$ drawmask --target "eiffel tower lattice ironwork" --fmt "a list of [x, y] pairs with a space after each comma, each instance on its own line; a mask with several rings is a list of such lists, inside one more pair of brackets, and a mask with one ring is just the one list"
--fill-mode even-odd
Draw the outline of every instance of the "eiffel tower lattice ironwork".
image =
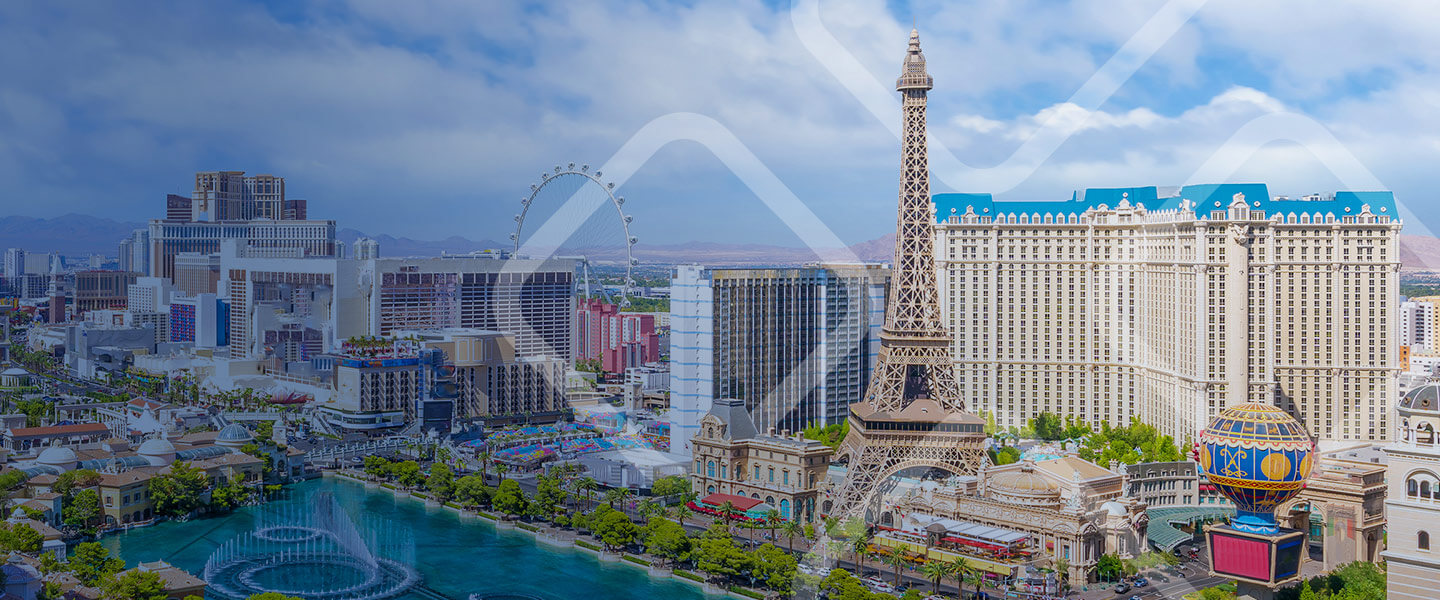
[[974, 475], [985, 462], [983, 419], [966, 412], [956, 384], [950, 334], [941, 317], [933, 251], [935, 218], [930, 197], [926, 133], [927, 91], [933, 87], [920, 46], [918, 31], [912, 30], [903, 69], [896, 86], [903, 95], [904, 127], [895, 255], [884, 328], [874, 373], [864, 399], [850, 406], [849, 432], [837, 451], [837, 460], [848, 460], [847, 476], [831, 493], [829, 515], [841, 517], [861, 516], [882, 483], [897, 472], [914, 467], [938, 468], [960, 475]]

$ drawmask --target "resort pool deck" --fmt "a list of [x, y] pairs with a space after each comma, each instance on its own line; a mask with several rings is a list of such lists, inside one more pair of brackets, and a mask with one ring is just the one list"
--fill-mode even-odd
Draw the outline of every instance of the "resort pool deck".
[[591, 600], [663, 598], [681, 600], [698, 600], [705, 597], [698, 587], [677, 579], [653, 579], [640, 567], [623, 562], [601, 563], [594, 553], [579, 549], [559, 548], [540, 543], [525, 531], [499, 530], [487, 519], [462, 517], [448, 508], [428, 507], [419, 500], [394, 496], [386, 489], [370, 490], [363, 484], [333, 476], [289, 486], [283, 498], [259, 507], [247, 507], [227, 516], [162, 524], [104, 538], [101, 542], [131, 565], [144, 561], [164, 560], [200, 576], [213, 551], [228, 540], [255, 530], [261, 511], [281, 511], [308, 504], [313, 495], [323, 491], [332, 493], [358, 526], [408, 527], [415, 543], [416, 568], [423, 577], [422, 586], [399, 598], [436, 600], [441, 596], [454, 600], [465, 600], [472, 595], [521, 594], [552, 600], [583, 598]]

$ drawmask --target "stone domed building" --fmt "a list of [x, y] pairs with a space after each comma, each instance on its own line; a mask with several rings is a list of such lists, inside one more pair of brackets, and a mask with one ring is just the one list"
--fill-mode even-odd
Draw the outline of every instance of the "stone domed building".
[[1393, 600], [1415, 600], [1434, 597], [1435, 582], [1440, 580], [1440, 512], [1440, 432], [1440, 385], [1432, 383], [1412, 389], [1395, 406], [1399, 422], [1393, 443], [1384, 449], [1387, 456], [1386, 476], [1389, 494], [1385, 504], [1389, 532], [1383, 556], [1387, 563], [1387, 597]]
[[[999, 576], [1007, 576], [1013, 563], [1006, 560], [1050, 554], [1068, 565], [1069, 581], [1082, 583], [1104, 553], [1130, 558], [1146, 551], [1147, 516], [1145, 503], [1123, 496], [1123, 476], [1073, 455], [1047, 460], [1026, 460], [1013, 464], [982, 468], [977, 476], [951, 478], [941, 481], [901, 481], [897, 488], [882, 498], [877, 521], [882, 531], [877, 538], [882, 545], [886, 536], [899, 540], [928, 539], [940, 547], [962, 543], [967, 560]], [[973, 558], [976, 552], [995, 556], [991, 563]]]

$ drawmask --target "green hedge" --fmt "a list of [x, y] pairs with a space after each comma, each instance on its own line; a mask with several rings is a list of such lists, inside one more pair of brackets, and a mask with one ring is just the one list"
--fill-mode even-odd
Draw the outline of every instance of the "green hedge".
[[765, 596], [764, 594], [759, 592], [738, 586], [731, 586], [728, 591], [759, 600], [764, 600]]
[[705, 579], [703, 577], [687, 571], [677, 569], [672, 572], [677, 576], [697, 582], [704, 583]]
[[456, 509], [461, 509], [462, 507], [452, 502], [444, 502], [443, 506]]
[[412, 492], [412, 496], [422, 499], [428, 499], [429, 497], [428, 495], [422, 492]]
[[539, 528], [529, 524], [525, 523], [516, 523], [516, 526], [522, 529], [532, 532], [538, 532]]
[[582, 540], [575, 540], [575, 545], [584, 548], [594, 551], [599, 552], [601, 551], [601, 548], [595, 545]]
[[385, 488], [393, 490], [398, 489], [394, 485], [387, 483], [382, 483], [381, 486]]
[[646, 566], [651, 566], [650, 562], [632, 555], [626, 554], [622, 555], [622, 559], [626, 560], [630, 562]]
[[477, 510], [477, 514], [485, 518], [492, 520], [498, 520], [496, 516], [486, 512]]

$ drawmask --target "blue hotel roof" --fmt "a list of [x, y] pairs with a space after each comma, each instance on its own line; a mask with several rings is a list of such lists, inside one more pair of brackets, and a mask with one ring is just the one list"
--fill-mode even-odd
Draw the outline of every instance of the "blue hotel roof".
[[1398, 218], [1393, 192], [1384, 191], [1341, 191], [1328, 198], [1317, 200], [1271, 198], [1266, 184], [1254, 183], [1234, 184], [1202, 184], [1166, 189], [1163, 196], [1161, 188], [1154, 186], [1119, 188], [1090, 188], [1074, 193], [1069, 200], [1033, 201], [995, 201], [989, 193], [946, 193], [933, 195], [937, 220], [942, 222], [952, 215], [964, 215], [968, 207], [973, 207], [976, 215], [993, 216], [1001, 214], [1034, 214], [1077, 215], [1103, 204], [1113, 209], [1125, 198], [1133, 205], [1143, 205], [1149, 211], [1178, 210], [1182, 200], [1189, 200], [1199, 219], [1207, 218], [1211, 210], [1226, 210], [1237, 193], [1243, 194], [1253, 209], [1265, 211], [1266, 215], [1289, 214], [1332, 215], [1336, 218], [1360, 213], [1367, 203], [1373, 213]]

